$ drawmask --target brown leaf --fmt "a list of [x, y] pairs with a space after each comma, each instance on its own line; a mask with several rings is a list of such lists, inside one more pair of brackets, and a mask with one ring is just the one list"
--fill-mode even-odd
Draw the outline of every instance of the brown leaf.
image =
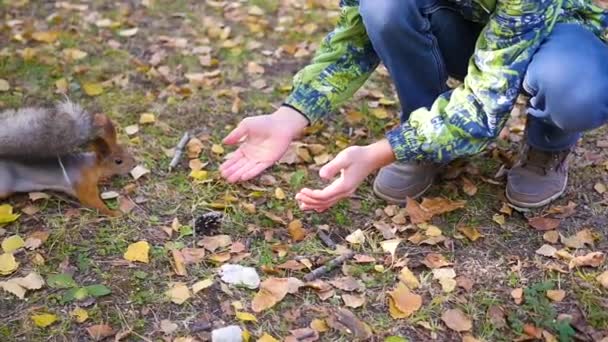
[[295, 260], [289, 260], [277, 266], [276, 267], [276, 268], [281, 269], [283, 269], [295, 271], [299, 271], [305, 268], [306, 268], [306, 266], [299, 262]]
[[251, 304], [253, 312], [260, 312], [274, 306], [284, 298], [288, 292], [289, 288], [289, 280], [286, 278], [278, 278], [272, 277], [263, 281], [260, 285], [260, 290], [254, 297]]
[[391, 239], [395, 238], [395, 232], [393, 228], [387, 223], [380, 221], [375, 221], [373, 224], [376, 229], [378, 229], [382, 235], [384, 239]]
[[434, 269], [446, 266], [452, 265], [453, 264], [449, 262], [442, 256], [444, 255], [433, 253], [429, 253], [422, 262], [425, 265], [431, 269]]
[[180, 276], [187, 276], [187, 271], [185, 267], [185, 261], [184, 257], [180, 251], [178, 250], [172, 250], [172, 254], [174, 262], [174, 269], [176, 274]]
[[331, 317], [333, 322], [336, 322], [345, 327], [353, 334], [355, 338], [362, 340], [366, 340], [370, 339], [372, 335], [372, 331], [370, 327], [364, 322], [357, 318], [357, 316], [350, 311], [341, 307], [340, 309], [336, 310], [335, 314]]
[[353, 257], [353, 258], [355, 262], [360, 263], [372, 263], [376, 262], [376, 259], [373, 257], [368, 255], [358, 254]]
[[329, 328], [324, 320], [318, 319], [313, 319], [310, 324], [310, 327], [316, 331], [322, 333], [320, 332], [325, 332], [329, 330]]
[[30, 250], [34, 250], [40, 246], [48, 239], [49, 235], [49, 231], [35, 231], [29, 235], [25, 241], [25, 247]]
[[576, 213], [576, 210], [577, 204], [571, 201], [569, 201], [567, 205], [563, 206], [553, 206], [548, 210], [548, 214], [552, 214], [559, 218], [566, 218], [571, 216]]
[[460, 226], [462, 227], [458, 227], [458, 231], [460, 232], [472, 241], [475, 241], [482, 237], [481, 233], [474, 227], [464, 226]]
[[181, 254], [184, 260], [183, 260], [185, 264], [189, 264], [201, 262], [204, 258], [205, 254], [205, 249], [201, 248], [184, 248], [181, 250]]
[[394, 319], [409, 317], [411, 314], [420, 309], [422, 305], [422, 298], [420, 295], [413, 293], [408, 289], [406, 285], [401, 282], [399, 282], [394, 290], [388, 292], [389, 298], [389, 312]]
[[86, 330], [93, 340], [99, 341], [107, 337], [112, 336], [116, 333], [115, 332], [111, 326], [104, 324], [100, 324], [98, 325], [94, 325], [87, 328]]
[[290, 222], [287, 229], [292, 239], [296, 242], [304, 240], [306, 236], [306, 232], [303, 228], [302, 222], [299, 220], [292, 220], [294, 221]]
[[310, 328], [302, 328], [298, 329], [290, 330], [291, 334], [285, 338], [284, 342], [313, 342], [319, 340], [319, 334], [317, 331]]
[[361, 295], [342, 294], [342, 298], [344, 302], [347, 307], [356, 308], [360, 307], [365, 304], [365, 296], [361, 294]]
[[328, 282], [330, 283], [330, 284], [339, 289], [346, 291], [362, 291], [363, 289], [362, 283], [361, 285], [358, 280], [353, 277], [349, 276], [346, 277], [342, 277]]
[[477, 193], [478, 189], [477, 187], [472, 181], [465, 177], [462, 177], [463, 183], [463, 190], [465, 193], [466, 194], [470, 196], [474, 196]]
[[535, 252], [536, 254], [548, 257], [555, 257], [557, 250], [556, 248], [550, 245], [545, 244], [542, 246]]
[[435, 198], [424, 198], [420, 206], [427, 211], [431, 213], [431, 215], [438, 215], [460, 209], [464, 208], [466, 203], [464, 200], [454, 201], [441, 197], [437, 197]]
[[506, 316], [504, 311], [501, 307], [496, 305], [493, 305], [488, 308], [487, 314], [490, 321], [495, 328], [500, 329], [506, 326]]
[[593, 247], [594, 239], [593, 235], [590, 229], [583, 229], [574, 235], [567, 238], [561, 236], [561, 241], [565, 246], [576, 249], [583, 248], [586, 244]]
[[565, 298], [566, 294], [567, 293], [563, 290], [548, 290], [546, 294], [547, 298], [548, 298], [555, 302], [560, 302]]
[[426, 222], [432, 218], [433, 214], [422, 208], [419, 203], [412, 199], [408, 197], [407, 200], [406, 211], [409, 216], [412, 223], [415, 224]]
[[519, 305], [520, 304], [523, 302], [523, 289], [521, 288], [517, 288], [511, 291], [511, 295], [514, 300], [515, 303]]
[[554, 244], [558, 242], [559, 240], [559, 234], [557, 231], [553, 230], [552, 231], [548, 231], [543, 234], [543, 239], [548, 242]]
[[196, 244], [203, 247], [209, 251], [213, 252], [219, 248], [224, 248], [232, 244], [231, 236], [227, 235], [218, 235], [214, 236], [206, 236]]
[[474, 281], [464, 276], [459, 276], [455, 278], [457, 286], [461, 287], [462, 288], [467, 291], [471, 291], [474, 285]]
[[596, 267], [600, 266], [604, 262], [605, 258], [605, 254], [601, 252], [592, 252], [583, 256], [579, 256], [572, 259], [569, 264], [569, 268], [572, 269], [575, 267], [585, 266]]
[[535, 217], [529, 219], [528, 222], [530, 226], [539, 231], [545, 231], [552, 230], [557, 229], [560, 223], [560, 220], [552, 218], [542, 217]]
[[608, 271], [604, 271], [604, 272], [596, 277], [596, 279], [600, 284], [602, 286], [606, 289], [608, 289]]
[[457, 332], [470, 331], [472, 327], [472, 323], [471, 319], [464, 314], [460, 309], [449, 309], [444, 312], [441, 317], [442, 321], [446, 324], [447, 327]]
[[405, 284], [409, 289], [413, 290], [419, 287], [420, 283], [418, 279], [408, 267], [404, 267], [401, 271], [399, 275], [399, 280]]
[[523, 330], [525, 334], [531, 337], [533, 337], [537, 339], [540, 339], [542, 336], [542, 329], [541, 329], [537, 327], [532, 324], [526, 323], [528, 324], [524, 324]]

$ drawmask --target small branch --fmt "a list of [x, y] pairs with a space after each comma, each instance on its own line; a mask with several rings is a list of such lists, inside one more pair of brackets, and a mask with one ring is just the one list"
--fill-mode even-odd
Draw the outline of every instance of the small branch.
[[326, 264], [314, 270], [305, 276], [304, 280], [308, 282], [312, 281], [318, 278], [327, 273], [338, 266], [339, 266], [347, 260], [351, 258], [356, 254], [352, 251], [337, 257], [331, 260]]
[[317, 231], [317, 235], [328, 248], [335, 249], [336, 247], [336, 243], [332, 240], [330, 236], [321, 229], [318, 229]]
[[190, 137], [188, 132], [185, 132], [175, 149], [174, 155], [170, 163], [169, 168], [169, 172], [171, 172], [171, 170], [177, 166], [180, 161], [183, 154], [184, 149], [189, 140]]

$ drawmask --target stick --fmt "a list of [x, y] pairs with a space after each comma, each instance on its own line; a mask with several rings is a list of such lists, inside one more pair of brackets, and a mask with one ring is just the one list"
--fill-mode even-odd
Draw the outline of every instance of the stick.
[[319, 237], [326, 246], [332, 249], [335, 249], [336, 247], [336, 243], [332, 240], [330, 236], [321, 229], [318, 229], [317, 232], [318, 237]]
[[314, 280], [327, 273], [347, 260], [351, 258], [356, 254], [352, 251], [335, 258], [331, 260], [326, 264], [318, 268], [307, 274], [304, 278], [305, 281], [309, 282]]
[[188, 132], [185, 132], [175, 149], [175, 152], [169, 166], [169, 172], [174, 168], [176, 167], [180, 160], [183, 154], [183, 151], [185, 147], [188, 142], [190, 137]]

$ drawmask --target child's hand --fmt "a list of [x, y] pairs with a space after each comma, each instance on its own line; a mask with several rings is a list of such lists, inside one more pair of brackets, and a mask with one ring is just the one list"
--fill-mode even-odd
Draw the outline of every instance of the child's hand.
[[394, 155], [388, 141], [383, 140], [371, 145], [365, 146], [353, 146], [346, 149], [341, 152], [331, 161], [322, 168], [319, 173], [322, 178], [326, 179], [330, 179], [340, 173], [340, 177], [322, 190], [313, 190], [306, 188], [302, 189], [295, 197], [299, 204], [301, 210], [314, 210], [318, 212], [324, 211], [335, 204], [340, 200], [353, 194], [362, 181], [371, 173], [377, 169], [386, 165], [394, 161]]

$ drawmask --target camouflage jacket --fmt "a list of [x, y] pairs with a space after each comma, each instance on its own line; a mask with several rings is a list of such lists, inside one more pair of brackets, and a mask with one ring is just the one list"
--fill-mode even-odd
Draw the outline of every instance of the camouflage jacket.
[[[606, 41], [608, 29], [608, 12], [587, 0], [450, 0], [463, 7], [462, 13], [468, 13], [468, 19], [486, 24], [485, 28], [479, 36], [476, 49], [468, 67], [468, 73], [462, 86], [439, 95], [430, 109], [422, 108], [413, 111], [408, 120], [386, 134], [398, 161], [427, 160], [438, 162], [448, 162], [454, 158], [478, 153], [486, 147], [500, 132], [520, 91], [520, 86], [533, 53], [557, 23], [579, 23], [594, 32], [597, 36]], [[370, 42], [360, 15], [358, 0], [340, 0], [340, 16], [336, 27], [322, 42], [311, 63], [295, 75], [293, 90], [284, 103], [298, 110], [313, 122], [334, 110], [356, 92], [380, 63], [379, 59]]]

